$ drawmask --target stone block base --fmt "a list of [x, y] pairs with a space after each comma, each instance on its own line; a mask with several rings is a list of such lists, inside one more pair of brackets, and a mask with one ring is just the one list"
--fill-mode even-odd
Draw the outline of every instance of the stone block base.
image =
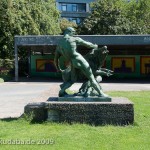
[[65, 101], [67, 102], [53, 101], [49, 101], [41, 103], [32, 103], [25, 106], [25, 113], [30, 115], [32, 111], [33, 119], [35, 121], [43, 121], [45, 120], [57, 122], [62, 122], [75, 123], [73, 122], [81, 123], [85, 123], [95, 125], [103, 125], [107, 124], [120, 125], [132, 124], [134, 121], [134, 110], [133, 103], [128, 100], [129, 99], [123, 98], [112, 98], [112, 102], [71, 102]]
[[58, 97], [58, 101], [62, 101], [65, 102], [63, 101], [77, 102], [111, 102], [111, 98], [109, 97], [86, 97], [76, 96], [74, 97]]

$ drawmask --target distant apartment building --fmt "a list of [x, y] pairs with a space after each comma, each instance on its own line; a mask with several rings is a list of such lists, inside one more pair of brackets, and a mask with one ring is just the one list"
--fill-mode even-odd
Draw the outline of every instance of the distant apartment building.
[[85, 18], [87, 17], [90, 11], [90, 3], [94, 1], [95, 0], [56, 0], [56, 6], [61, 13], [61, 17], [64, 18], [68, 19], [68, 20], [77, 23], [75, 24], [80, 24], [84, 19]]

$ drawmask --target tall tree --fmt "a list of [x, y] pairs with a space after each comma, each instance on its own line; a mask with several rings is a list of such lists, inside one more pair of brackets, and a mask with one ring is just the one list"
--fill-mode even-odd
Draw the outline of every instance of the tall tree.
[[148, 0], [131, 0], [130, 3], [127, 4], [126, 13], [126, 15], [129, 20], [131, 29], [130, 29], [132, 34], [150, 34], [150, 1]]
[[16, 35], [33, 35], [48, 34], [52, 35], [59, 34], [61, 31], [59, 25], [58, 18], [59, 20], [59, 13], [56, 8], [55, 4], [55, 0], [5, 0], [1, 0], [0, 3], [0, 57], [3, 58], [9, 57], [13, 57], [13, 53], [14, 37]]
[[[113, 35], [120, 34], [145, 34], [149, 31], [144, 28], [141, 27], [145, 25], [144, 19], [143, 19], [139, 16], [137, 14], [142, 14], [144, 7], [142, 9], [142, 3], [144, 0], [139, 0], [137, 3], [136, 0], [131, 0], [131, 2], [129, 2], [121, 0], [98, 0], [91, 5], [92, 9], [91, 14], [83, 23], [78, 29], [80, 34], [115, 34]], [[132, 15], [131, 11], [135, 11], [136, 12], [135, 14], [133, 13]], [[132, 8], [135, 6], [136, 6], [134, 9]], [[147, 19], [147, 21], [150, 20], [150, 19]], [[147, 8], [146, 6], [146, 10], [148, 10]], [[144, 15], [147, 16], [147, 14]], [[139, 5], [140, 2], [140, 7]]]

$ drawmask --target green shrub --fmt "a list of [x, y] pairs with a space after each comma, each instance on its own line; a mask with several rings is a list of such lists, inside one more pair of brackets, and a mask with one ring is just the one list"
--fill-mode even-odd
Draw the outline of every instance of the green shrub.
[[7, 81], [11, 79], [12, 79], [13, 73], [12, 73], [14, 69], [14, 60], [6, 59], [0, 59], [0, 78], [3, 80]]
[[5, 67], [9, 70], [13, 69], [14, 67], [14, 60], [6, 59], [4, 61], [4, 67]]
[[4, 81], [4, 79], [0, 78], [0, 83], [3, 83]]
[[0, 59], [0, 69], [4, 70], [2, 69], [6, 70], [9, 70], [14, 68], [14, 60], [6, 59]]

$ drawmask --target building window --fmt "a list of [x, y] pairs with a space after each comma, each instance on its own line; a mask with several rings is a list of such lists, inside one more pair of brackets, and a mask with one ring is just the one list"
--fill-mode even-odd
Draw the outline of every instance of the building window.
[[72, 11], [75, 11], [76, 13], [77, 9], [77, 4], [72, 4]]
[[67, 11], [67, 4], [61, 4], [61, 11]]
[[59, 10], [61, 11], [74, 12], [86, 12], [86, 4], [84, 3], [80, 4], [70, 3], [59, 3]]
[[86, 12], [86, 4], [78, 4], [78, 12]]

